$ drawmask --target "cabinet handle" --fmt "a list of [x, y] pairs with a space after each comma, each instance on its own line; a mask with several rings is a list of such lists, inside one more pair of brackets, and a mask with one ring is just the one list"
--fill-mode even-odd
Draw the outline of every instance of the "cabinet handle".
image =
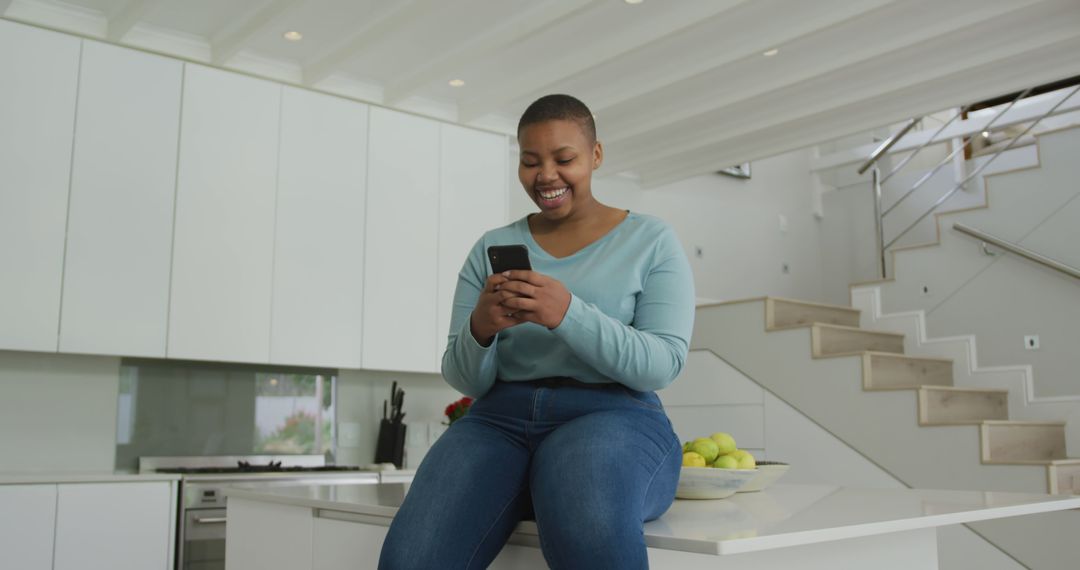
[[193, 521], [197, 524], [206, 524], [225, 523], [227, 519], [226, 517], [207, 517], [203, 518], [194, 518]]

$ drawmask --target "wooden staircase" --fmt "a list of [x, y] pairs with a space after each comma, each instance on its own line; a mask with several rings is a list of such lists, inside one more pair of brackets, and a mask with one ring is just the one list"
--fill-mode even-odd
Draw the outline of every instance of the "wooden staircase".
[[917, 396], [917, 415], [912, 419], [924, 427], [963, 429], [979, 428], [981, 463], [989, 465], [1028, 465], [1045, 466], [1047, 473], [1047, 492], [1080, 494], [1080, 459], [1066, 459], [1065, 422], [1037, 422], [1008, 420], [1008, 390], [953, 387], [953, 361], [949, 359], [917, 357], [904, 355], [904, 334], [859, 328], [859, 309], [773, 297], [765, 297], [765, 330], [771, 332], [809, 327], [811, 334], [811, 353], [814, 359], [859, 356], [862, 362], [862, 389], [867, 392], [911, 390]]

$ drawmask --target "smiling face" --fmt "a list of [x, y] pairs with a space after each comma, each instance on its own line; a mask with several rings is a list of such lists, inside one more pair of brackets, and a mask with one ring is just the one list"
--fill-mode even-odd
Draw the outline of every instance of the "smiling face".
[[603, 153], [601, 143], [592, 140], [578, 122], [571, 120], [549, 120], [524, 126], [519, 133], [518, 141], [521, 149], [519, 167], [519, 178], [525, 191], [540, 209], [540, 216], [548, 221], [561, 221], [576, 215], [581, 215], [596, 203], [591, 193], [591, 174], [601, 163]]

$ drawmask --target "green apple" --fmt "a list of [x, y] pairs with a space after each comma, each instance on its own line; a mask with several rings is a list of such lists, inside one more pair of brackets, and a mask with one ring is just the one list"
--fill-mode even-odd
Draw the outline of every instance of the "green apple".
[[694, 452], [687, 452], [683, 454], [682, 467], [705, 467], [706, 465], [705, 459], [699, 454]]
[[739, 461], [729, 455], [722, 455], [717, 458], [711, 466], [715, 468], [730, 469], [738, 469]]
[[710, 437], [718, 446], [720, 455], [726, 455], [736, 450], [737, 446], [735, 440], [730, 434], [723, 432], [719, 432], [711, 435]]
[[719, 446], [711, 438], [697, 438], [691, 442], [689, 450], [698, 453], [704, 458], [707, 463], [712, 463], [720, 453]]

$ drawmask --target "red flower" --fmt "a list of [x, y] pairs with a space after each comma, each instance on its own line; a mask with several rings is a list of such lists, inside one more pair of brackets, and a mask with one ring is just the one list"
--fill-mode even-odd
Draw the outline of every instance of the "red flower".
[[464, 397], [448, 405], [444, 411], [444, 415], [446, 415], [448, 419], [448, 423], [452, 423], [466, 414], [474, 399], [469, 397]]

